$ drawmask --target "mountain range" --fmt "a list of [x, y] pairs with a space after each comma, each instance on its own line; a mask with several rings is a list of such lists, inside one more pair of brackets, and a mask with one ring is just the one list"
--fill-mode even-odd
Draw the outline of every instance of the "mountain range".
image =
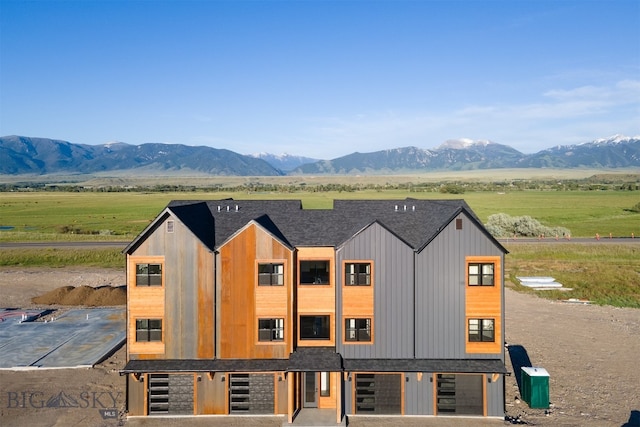
[[524, 154], [509, 146], [489, 141], [474, 141], [466, 139], [449, 140], [433, 150], [410, 147], [397, 148], [368, 153], [354, 153], [331, 160], [321, 160], [287, 154], [275, 155], [266, 153], [243, 155], [229, 150], [200, 146], [152, 143], [137, 145], [115, 142], [98, 145], [76, 144], [55, 139], [14, 136], [0, 137], [0, 174], [11, 175], [33, 174], [37, 175], [60, 174], [130, 173], [135, 174], [186, 174], [253, 176], [267, 176], [316, 174], [390, 174], [444, 170], [461, 170], [515, 168], [617, 168], [640, 167], [640, 136], [632, 137], [617, 135], [580, 144], [558, 146], [531, 154]]

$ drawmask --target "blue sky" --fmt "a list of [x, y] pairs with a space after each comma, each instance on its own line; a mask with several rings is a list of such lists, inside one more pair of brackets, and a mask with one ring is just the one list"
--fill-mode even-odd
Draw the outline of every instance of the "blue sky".
[[530, 153], [554, 146], [584, 142], [615, 134], [640, 135], [640, 1], [511, 0], [507, 1], [347, 1], [134, 1], [0, 1], [0, 134], [52, 138], [93, 145], [117, 140], [132, 144], [155, 142], [213, 146], [246, 154], [258, 152], [286, 153], [329, 159], [352, 153], [410, 146], [433, 149], [449, 139], [491, 140]]

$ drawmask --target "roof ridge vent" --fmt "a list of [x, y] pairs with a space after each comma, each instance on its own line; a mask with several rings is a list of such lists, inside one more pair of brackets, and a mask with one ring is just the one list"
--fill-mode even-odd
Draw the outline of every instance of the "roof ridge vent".
[[239, 207], [236, 203], [235, 207], [235, 211], [238, 212], [239, 211]]
[[230, 206], [228, 204], [226, 208], [227, 212], [231, 211], [230, 210]]
[[221, 211], [221, 207], [219, 204], [217, 207], [217, 211], [220, 212]]
[[412, 211], [416, 212], [415, 211], [415, 205], [412, 206]]
[[398, 209], [398, 205], [395, 205], [395, 210], [397, 213]]

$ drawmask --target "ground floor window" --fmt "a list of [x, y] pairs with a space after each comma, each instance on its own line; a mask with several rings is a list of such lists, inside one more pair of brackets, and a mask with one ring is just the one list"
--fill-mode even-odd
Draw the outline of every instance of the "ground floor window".
[[484, 415], [483, 388], [482, 387], [484, 376], [480, 374], [438, 374], [436, 386], [437, 400], [437, 414], [442, 415]]
[[355, 374], [355, 414], [401, 414], [402, 397], [402, 381], [403, 375], [399, 374]]

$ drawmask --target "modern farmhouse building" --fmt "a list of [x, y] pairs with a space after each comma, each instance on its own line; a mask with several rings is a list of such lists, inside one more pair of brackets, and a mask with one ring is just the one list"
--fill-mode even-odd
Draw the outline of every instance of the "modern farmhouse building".
[[127, 363], [122, 373], [127, 376], [128, 415], [282, 414], [284, 423], [293, 423], [310, 408], [330, 414], [338, 425], [351, 416], [379, 414], [399, 415], [504, 417], [504, 257], [507, 252], [488, 232], [463, 200], [335, 200], [332, 209], [305, 210], [300, 201], [282, 200], [245, 201], [229, 200], [210, 201], [172, 201], [125, 250], [127, 257], [128, 306]]

